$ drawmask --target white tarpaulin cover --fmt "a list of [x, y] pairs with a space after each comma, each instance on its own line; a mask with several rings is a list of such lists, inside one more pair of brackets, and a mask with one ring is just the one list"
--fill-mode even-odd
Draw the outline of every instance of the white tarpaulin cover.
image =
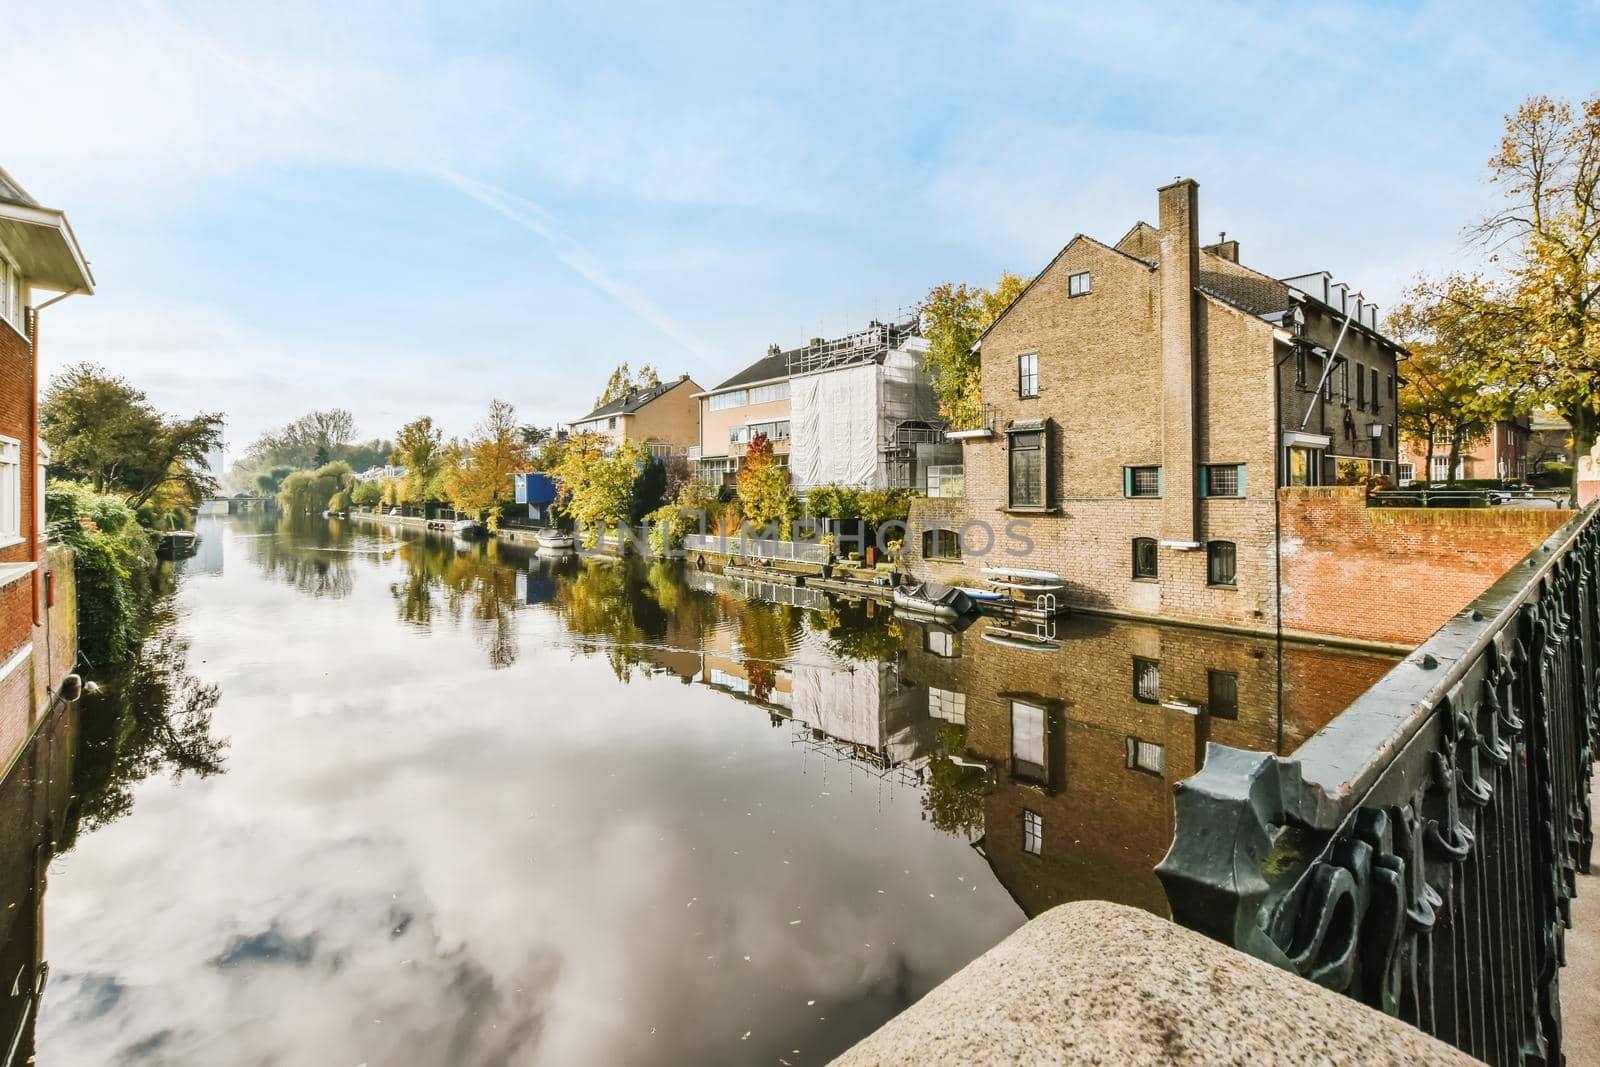
[[790, 470], [793, 483], [800, 490], [826, 484], [874, 487], [879, 485], [880, 446], [878, 364], [871, 363], [795, 377], [790, 382], [791, 425]]

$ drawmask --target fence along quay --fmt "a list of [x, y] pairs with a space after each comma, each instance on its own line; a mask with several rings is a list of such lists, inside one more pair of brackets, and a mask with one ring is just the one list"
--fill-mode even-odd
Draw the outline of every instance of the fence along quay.
[[1210, 744], [1202, 770], [1177, 786], [1174, 844], [1157, 869], [1176, 921], [1400, 1018], [1492, 1064], [1562, 1063], [1559, 975], [1578, 871], [1588, 873], [1594, 836], [1589, 794], [1596, 735], [1597, 636], [1600, 632], [1600, 503], [1562, 527], [1289, 758]]

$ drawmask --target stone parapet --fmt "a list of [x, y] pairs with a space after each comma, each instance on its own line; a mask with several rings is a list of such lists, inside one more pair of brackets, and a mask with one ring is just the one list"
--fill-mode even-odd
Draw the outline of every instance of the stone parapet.
[[1099, 1064], [1303, 1064], [1310, 1063], [1467, 1065], [1478, 1061], [1394, 1018], [1143, 911], [1098, 900], [1061, 905], [1031, 921], [834, 1061], [842, 1065], [1016, 1063]]

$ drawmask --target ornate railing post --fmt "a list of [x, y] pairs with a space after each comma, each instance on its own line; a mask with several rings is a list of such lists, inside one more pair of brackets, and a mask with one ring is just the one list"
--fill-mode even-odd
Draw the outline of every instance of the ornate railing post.
[[1210, 745], [1202, 769], [1177, 788], [1175, 841], [1157, 869], [1177, 921], [1403, 1019], [1491, 1063], [1562, 1063], [1559, 977], [1577, 872], [1590, 870], [1594, 834], [1589, 792], [1597, 729], [1600, 533], [1597, 504], [1561, 529], [1289, 758]]

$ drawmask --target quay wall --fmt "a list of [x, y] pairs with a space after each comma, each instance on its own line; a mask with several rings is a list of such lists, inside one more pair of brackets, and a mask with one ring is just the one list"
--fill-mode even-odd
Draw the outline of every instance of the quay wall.
[[1284, 631], [1414, 647], [1422, 642], [1574, 516], [1571, 510], [1548, 508], [1386, 508], [1366, 506], [1363, 490], [1357, 486], [1279, 489], [1281, 592]]

